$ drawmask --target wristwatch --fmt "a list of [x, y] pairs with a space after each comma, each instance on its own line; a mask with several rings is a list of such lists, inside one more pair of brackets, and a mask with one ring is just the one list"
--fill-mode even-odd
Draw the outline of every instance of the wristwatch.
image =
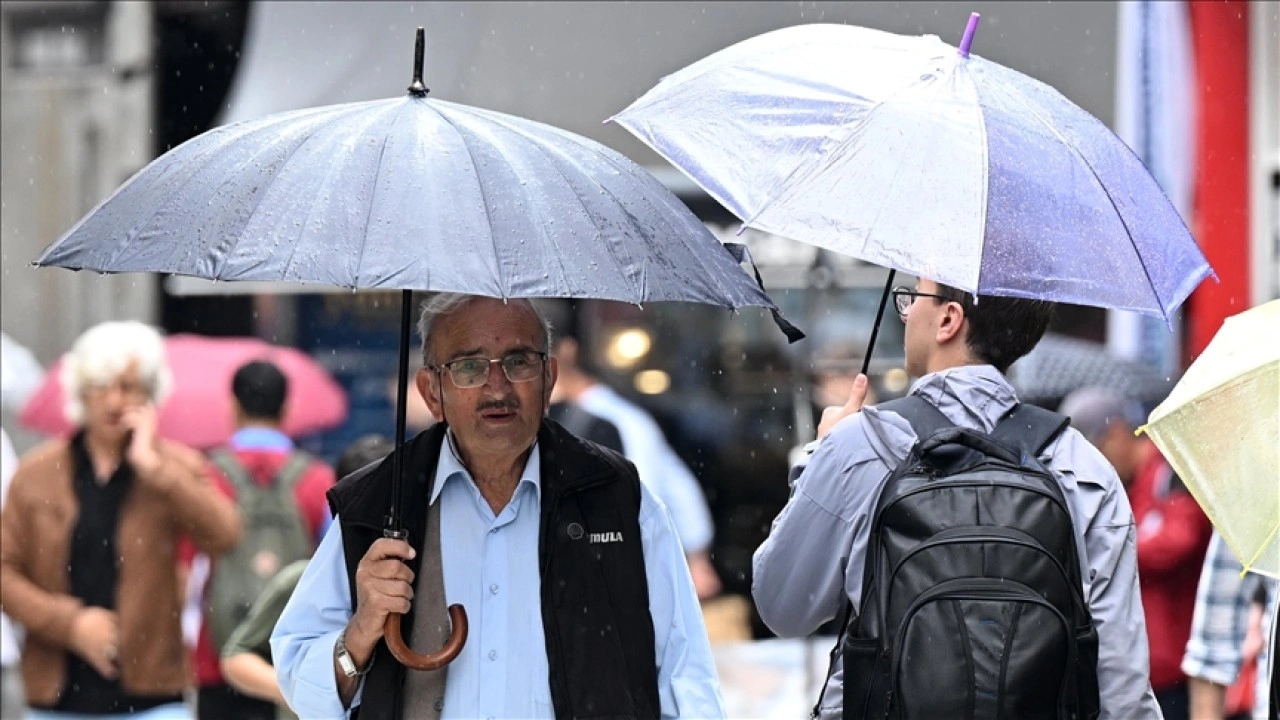
[[344, 674], [349, 678], [353, 678], [365, 675], [373, 665], [373, 658], [371, 657], [369, 662], [365, 668], [361, 669], [357, 667], [346, 646], [345, 641], [345, 628], [337, 638], [335, 649], [335, 655], [339, 666]]

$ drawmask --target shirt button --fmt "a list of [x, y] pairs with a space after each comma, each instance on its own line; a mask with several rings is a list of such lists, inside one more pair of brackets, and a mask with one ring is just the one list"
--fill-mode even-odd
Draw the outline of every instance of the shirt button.
[[499, 586], [496, 584], [491, 584], [489, 589], [491, 593], [495, 595], [498, 594], [499, 590]]
[[496, 650], [491, 650], [488, 655], [490, 660], [495, 662], [497, 658], [497, 654]]

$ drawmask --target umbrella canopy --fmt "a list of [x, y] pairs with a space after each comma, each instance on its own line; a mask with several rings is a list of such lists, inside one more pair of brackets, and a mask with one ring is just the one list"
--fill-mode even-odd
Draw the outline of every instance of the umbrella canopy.
[[[968, 53], [967, 41], [959, 51], [934, 36], [910, 37], [854, 26], [815, 24], [782, 29], [743, 41], [674, 73], [613, 118], [698, 183], [748, 225], [976, 293], [1042, 299], [1143, 312], [1167, 319], [1211, 270], [1173, 206], [1140, 161], [1106, 126], [1044, 83]], [[965, 36], [971, 39], [976, 17]]]
[[1227, 319], [1203, 353], [1191, 365], [1166, 400], [1152, 412], [1144, 428], [1186, 484], [1246, 569], [1280, 579], [1280, 334], [1280, 300], [1275, 300]]
[[774, 305], [705, 226], [654, 177], [623, 156], [591, 140], [526, 119], [411, 94], [401, 98], [302, 110], [217, 128], [180, 145], [145, 167], [41, 255], [36, 264], [106, 272], [151, 271], [220, 280], [290, 281], [342, 287], [450, 291], [498, 297], [598, 298], [630, 302], [685, 301], [733, 307]]
[[1120, 392], [1150, 408], [1167, 396], [1173, 385], [1171, 381], [1150, 365], [1113, 356], [1102, 344], [1051, 333], [1045, 335], [1032, 351], [1009, 367], [1008, 376], [1020, 399], [1027, 402], [1052, 407], [1076, 389], [1089, 386], [1100, 386]]
[[[774, 304], [738, 265], [738, 258], [653, 176], [619, 154], [583, 137], [529, 120], [432, 99], [422, 81], [424, 30], [418, 27], [413, 80], [407, 97], [298, 111], [226, 126], [196, 137], [149, 164], [41, 255], [36, 264], [105, 272], [154, 271], [221, 280], [263, 280], [402, 290], [396, 441], [398, 451], [404, 437], [412, 290], [449, 291], [503, 298], [596, 298], [631, 302], [686, 301], [730, 307], [765, 306], [793, 342], [804, 335], [783, 322]], [[389, 616], [383, 633], [395, 658], [407, 666], [430, 671], [453, 660], [468, 635], [464, 609], [449, 607], [453, 633], [441, 652], [418, 656], [403, 642], [397, 613]], [[403, 452], [392, 453], [392, 501], [385, 530], [393, 538], [405, 535], [400, 520]]]
[[39, 387], [45, 376], [45, 371], [31, 351], [23, 345], [14, 340], [6, 333], [0, 333], [0, 403], [6, 411], [19, 412], [28, 399]]
[[[173, 391], [160, 409], [158, 431], [160, 435], [199, 448], [211, 448], [225, 443], [234, 431], [234, 399], [231, 391], [233, 374], [241, 365], [254, 360], [267, 360], [277, 365], [289, 382], [282, 431], [294, 437], [335, 427], [345, 421], [347, 414], [347, 399], [344, 391], [328, 372], [307, 355], [295, 349], [275, 346], [254, 338], [232, 338], [179, 334], [165, 338], [166, 357], [174, 379]], [[75, 429], [63, 415], [64, 395], [60, 378], [61, 360], [46, 375], [45, 380], [23, 409], [20, 420], [26, 427], [49, 434], [62, 434]]]

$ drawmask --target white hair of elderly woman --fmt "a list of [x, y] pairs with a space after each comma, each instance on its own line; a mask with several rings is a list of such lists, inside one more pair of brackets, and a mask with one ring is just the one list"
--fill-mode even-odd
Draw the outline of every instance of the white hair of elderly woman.
[[64, 396], [64, 416], [77, 426], [84, 421], [83, 393], [91, 386], [111, 384], [135, 362], [140, 381], [147, 388], [150, 401], [158, 406], [168, 397], [172, 384], [172, 377], [167, 361], [163, 337], [155, 328], [137, 321], [108, 321], [90, 328], [81, 335], [63, 357], [60, 378]]
[[[434, 364], [430, 354], [429, 338], [433, 327], [439, 319], [455, 312], [471, 301], [484, 297], [470, 294], [446, 292], [429, 293], [422, 304], [421, 314], [418, 323], [418, 329], [422, 344], [423, 364], [429, 366]], [[552, 328], [538, 304], [523, 298], [514, 298], [503, 301], [525, 303], [531, 309], [543, 330], [544, 340], [543, 352], [550, 352], [552, 337]]]

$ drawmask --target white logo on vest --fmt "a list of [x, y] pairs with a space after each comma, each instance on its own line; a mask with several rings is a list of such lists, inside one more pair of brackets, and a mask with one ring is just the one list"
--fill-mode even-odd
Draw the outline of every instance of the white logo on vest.
[[621, 532], [606, 532], [602, 533], [590, 533], [589, 538], [589, 542], [593, 544], [600, 543], [608, 543], [623, 542], [623, 537]]

